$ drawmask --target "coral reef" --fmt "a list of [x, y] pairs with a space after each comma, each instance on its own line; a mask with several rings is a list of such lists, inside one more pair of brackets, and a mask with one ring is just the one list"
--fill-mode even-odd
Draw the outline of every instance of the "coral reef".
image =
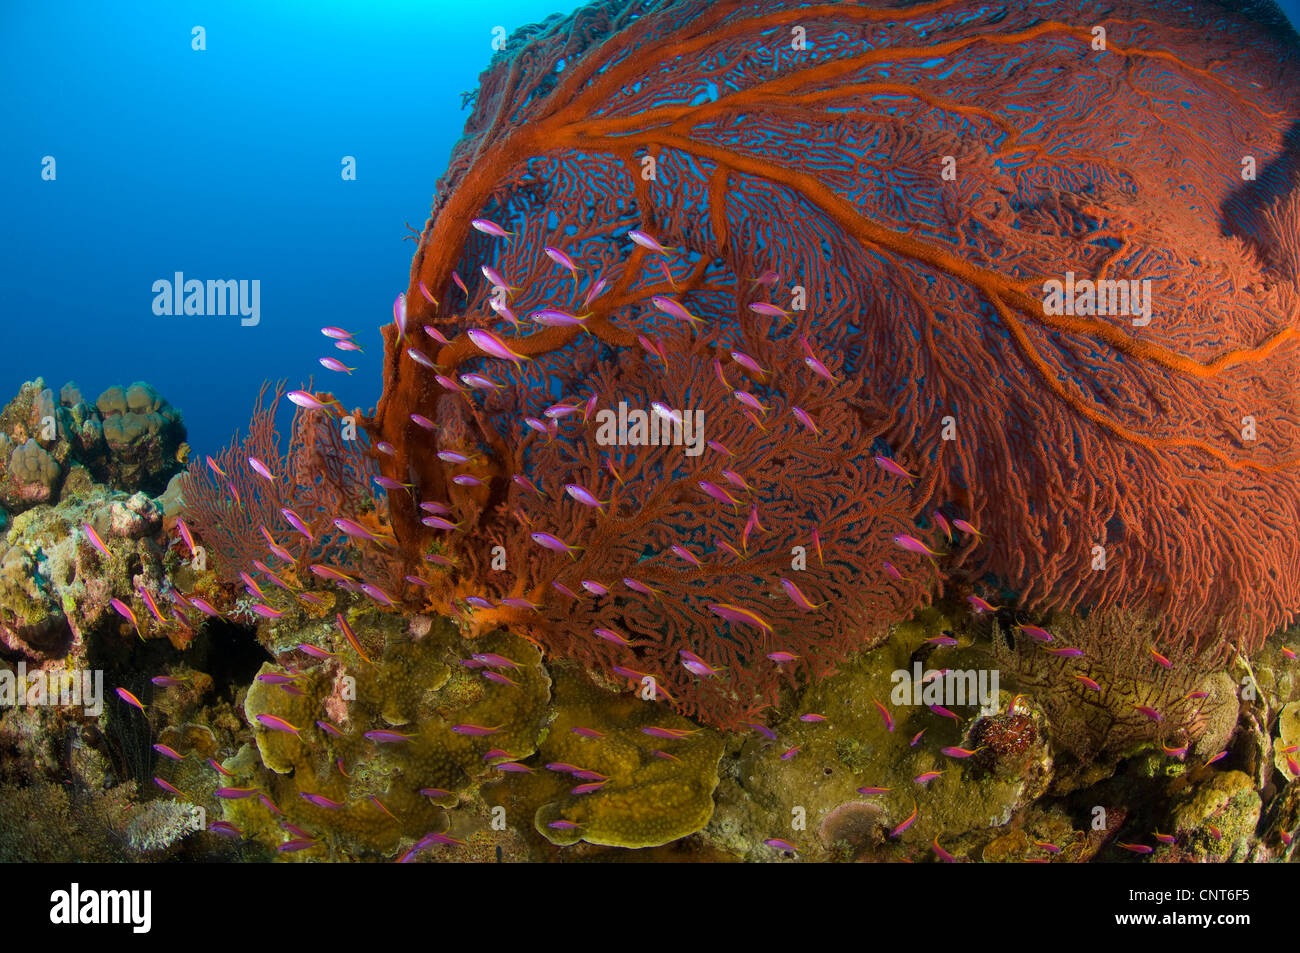
[[[654, 676], [686, 713], [734, 727], [774, 701], [781, 677], [762, 655], [786, 648], [817, 674], [924, 605], [938, 579], [1035, 612], [1120, 608], [1161, 619], [1158, 646], [1257, 647], [1300, 607], [1300, 425], [1290, 391], [1300, 357], [1293, 317], [1300, 291], [1286, 266], [1293, 163], [1286, 136], [1299, 110], [1291, 32], [1269, 32], [1260, 12], [1158, 1], [1109, 8], [1103, 49], [1067, 0], [1020, 10], [947, 3], [899, 9], [677, 0], [644, 6], [605, 0], [521, 34], [493, 59], [437, 197], [387, 340], [384, 393], [368, 426], [384, 478], [405, 489], [390, 498], [392, 531], [437, 612], [473, 595], [494, 603], [471, 611], [589, 664]], [[702, 410], [705, 447], [657, 446], [602, 426], [624, 404], [678, 440]], [[1268, 174], [1240, 184], [1204, 157], [1250, 155]], [[457, 563], [450, 574], [419, 565], [430, 551]], [[1185, 94], [1169, 103], [1161, 91], [1172, 74]], [[683, 671], [684, 650], [715, 676]], [[594, 628], [616, 631], [632, 648], [595, 637]], [[1011, 49], [1033, 68], [1004, 69]], [[946, 529], [958, 518], [981, 534]], [[774, 45], [789, 30], [807, 41]]]
[[60, 492], [74, 492], [88, 481], [75, 475], [84, 468], [92, 479], [117, 489], [158, 493], [178, 470], [188, 451], [181, 414], [147, 384], [138, 381], [125, 390], [117, 386], [105, 390], [94, 406], [85, 401], [75, 383], [64, 384], [57, 398], [41, 377], [24, 384], [16, 397], [0, 411], [0, 506], [16, 513], [40, 503], [58, 502]]

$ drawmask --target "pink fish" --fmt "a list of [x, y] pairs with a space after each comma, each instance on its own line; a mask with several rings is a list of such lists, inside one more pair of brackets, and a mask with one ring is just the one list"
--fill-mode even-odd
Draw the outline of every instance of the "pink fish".
[[889, 837], [894, 838], [899, 836], [911, 827], [915, 822], [918, 816], [919, 810], [914, 802], [914, 810], [906, 819], [890, 832]]
[[949, 746], [941, 749], [941, 753], [950, 757], [960, 759], [968, 758], [978, 753], [981, 748], [971, 749], [967, 749], [956, 746]]
[[893, 718], [887, 708], [878, 701], [873, 700], [873, 703], [879, 712], [886, 726], [888, 732], [893, 732], [895, 727]]
[[252, 611], [260, 617], [270, 620], [278, 619], [284, 615], [283, 611], [275, 609], [262, 603], [256, 603], [251, 606]]
[[376, 743], [389, 744], [399, 744], [408, 743], [414, 739], [410, 736], [389, 730], [373, 730], [364, 733], [363, 737]]
[[926, 706], [932, 711], [944, 717], [950, 718], [956, 722], [960, 722], [959, 716], [944, 706], [935, 704]]
[[1168, 658], [1157, 651], [1154, 646], [1149, 647], [1149, 652], [1156, 662], [1166, 669], [1172, 669], [1172, 662]]
[[216, 797], [230, 800], [246, 799], [256, 795], [260, 792], [255, 788], [220, 787], [214, 792]]
[[165, 744], [157, 743], [152, 746], [154, 751], [174, 761], [180, 761], [184, 759], [176, 750]]
[[585, 323], [592, 313], [577, 316], [565, 311], [557, 309], [543, 309], [532, 313], [529, 317], [535, 323], [549, 327], [569, 327], [576, 326], [585, 328]]
[[299, 733], [299, 729], [293, 726], [287, 721], [281, 717], [268, 714], [258, 714], [255, 719], [263, 726], [272, 731], [292, 734], [298, 737]]
[[144, 638], [140, 632], [137, 618], [131, 608], [121, 600], [113, 597], [110, 601], [110, 605], [118, 614], [131, 623], [137, 634], [142, 639]]
[[767, 655], [767, 658], [779, 664], [791, 663], [802, 657], [794, 653], [783, 650], [778, 650]]
[[552, 534], [540, 532], [530, 533], [530, 538], [540, 546], [555, 552], [565, 552], [572, 558], [576, 559], [576, 553], [581, 551], [581, 547], [571, 546]]
[[594, 729], [583, 727], [572, 727], [571, 732], [577, 734], [582, 737], [590, 739], [600, 739], [605, 737], [604, 733], [598, 731]]
[[793, 852], [797, 852], [797, 848], [789, 842], [779, 838], [771, 838], [764, 840], [764, 844], [778, 851]]
[[285, 395], [291, 402], [306, 409], [324, 411], [332, 414], [332, 409], [313, 395], [313, 394], [300, 390], [290, 391]]
[[795, 746], [786, 750], [779, 756], [781, 761], [786, 761], [795, 757], [800, 750], [801, 746]]
[[323, 795], [301, 791], [299, 791], [300, 797], [314, 805], [329, 810], [336, 810], [343, 807], [342, 803], [331, 799]]
[[748, 305], [750, 310], [760, 315], [767, 317], [789, 317], [791, 313], [774, 304], [767, 302], [755, 302]]
[[531, 360], [527, 356], [519, 353], [511, 348], [504, 340], [494, 333], [488, 330], [479, 328], [471, 328], [466, 333], [470, 341], [480, 350], [492, 357], [513, 362], [517, 364]]
[[973, 535], [978, 538], [983, 535], [971, 524], [965, 520], [958, 518], [952, 519], [952, 525], [957, 529], [969, 535]]
[[774, 633], [773, 627], [765, 620], [755, 612], [729, 603], [707, 604], [708, 609], [725, 620], [734, 624], [747, 625], [761, 630], [769, 635]]
[[657, 295], [651, 297], [651, 302], [656, 309], [677, 319], [687, 321], [694, 330], [698, 331], [706, 322], [695, 315], [679, 302], [671, 298]]
[[682, 666], [693, 674], [703, 678], [716, 678], [722, 673], [723, 669], [713, 667], [706, 662], [697, 655], [683, 648], [679, 653]]
[[893, 564], [887, 561], [883, 561], [882, 565], [887, 575], [896, 580], [901, 581], [903, 580], [903, 575]]
[[952, 541], [952, 528], [947, 519], [941, 511], [935, 509], [933, 516], [936, 524], [944, 534], [950, 544]]
[[884, 471], [907, 481], [910, 486], [915, 479], [915, 475], [907, 471], [891, 458], [879, 455], [874, 458], [877, 465]]
[[354, 337], [353, 333], [338, 327], [325, 327], [320, 329], [321, 335], [337, 340], [348, 340]]
[[806, 613], [818, 609], [828, 603], [813, 603], [808, 598], [793, 581], [783, 577], [779, 580], [781, 585], [799, 610]]
[[589, 490], [578, 484], [565, 484], [564, 489], [568, 495], [584, 505], [595, 508], [603, 512], [603, 507], [611, 501], [608, 500], [602, 501], [598, 499]]
[[399, 342], [403, 340], [406, 334], [407, 328], [407, 304], [405, 292], [398, 294], [394, 300], [393, 309], [394, 319], [394, 323], [398, 331], [398, 338]]
[[319, 363], [327, 369], [337, 372], [341, 372], [351, 375], [356, 368], [347, 366], [337, 359], [330, 357], [323, 357], [319, 359]]
[[470, 221], [471, 226], [478, 231], [489, 236], [499, 238], [505, 238], [513, 236], [513, 232], [506, 231], [503, 227], [490, 220], [481, 218], [477, 218]]
[[502, 726], [489, 727], [472, 724], [457, 724], [452, 727], [453, 732], [463, 735], [470, 736], [489, 736], [499, 732]]
[[815, 713], [806, 713], [799, 716], [800, 720], [807, 723], [818, 723], [827, 721], [828, 719], [823, 715]]
[[930, 549], [924, 542], [909, 534], [898, 534], [893, 537], [894, 544], [908, 552], [933, 558], [944, 554]]
[[431, 294], [425, 282], [421, 281], [418, 284], [418, 288], [425, 300], [436, 307], [439, 303]]
[[[168, 792], [181, 797], [186, 797], [181, 791], [160, 777], [154, 777], [154, 783], [159, 787]], [[215, 829], [215, 824], [209, 829]]]
[[1081, 657], [1085, 654], [1083, 650], [1076, 648], [1065, 647], [1061, 648], [1046, 648], [1043, 650], [1058, 657], [1069, 658], [1074, 658]]
[[[440, 366], [431, 358], [422, 351], [413, 347], [408, 347], [405, 352], [409, 358], [422, 366], [432, 370], [439, 370]], [[444, 383], [443, 386], [451, 390], [460, 390], [453, 382], [450, 386]], [[443, 383], [444, 379], [440, 375], [438, 379], [440, 383]]]
[[974, 611], [978, 614], [986, 612], [994, 612], [1000, 609], [1001, 607], [993, 605], [978, 595], [969, 595], [966, 600], [971, 604]]
[[315, 538], [303, 520], [291, 509], [283, 507], [280, 511], [285, 520], [297, 531], [314, 544]]
[[792, 408], [792, 414], [807, 430], [816, 435], [820, 435], [821, 431], [809, 414], [797, 405]]
[[677, 249], [663, 246], [660, 242], [643, 230], [633, 229], [627, 233], [628, 237], [637, 245], [655, 254], [664, 255]]
[[936, 779], [944, 773], [943, 771], [932, 771], [924, 772], [913, 779], [914, 783], [923, 784], [927, 784], [931, 781]]
[[761, 414], [766, 414], [770, 407], [763, 404], [753, 395], [746, 391], [742, 390], [735, 390], [732, 395], [745, 406]]
[[894, 789], [889, 787], [870, 786], [866, 787], [861, 787], [857, 789], [858, 793], [869, 796], [890, 792]]
[[1163, 716], [1156, 710], [1148, 706], [1138, 705], [1133, 705], [1134, 709], [1141, 713], [1149, 719], [1156, 722], [1163, 722]]
[[1075, 674], [1074, 677], [1076, 679], [1093, 691], [1101, 691], [1101, 686], [1098, 682], [1091, 678], [1080, 674]]
[[1036, 641], [1044, 643], [1053, 641], [1052, 635], [1046, 630], [1040, 627], [1031, 625], [1018, 624], [1017, 628]]
[[937, 856], [943, 863], [955, 863], [955, 857], [938, 845], [937, 834], [932, 843], [932, 848]]

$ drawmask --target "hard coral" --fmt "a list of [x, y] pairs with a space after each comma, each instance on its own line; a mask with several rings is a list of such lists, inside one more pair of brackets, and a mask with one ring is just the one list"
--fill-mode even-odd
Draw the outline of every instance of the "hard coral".
[[[368, 429], [394, 448], [384, 475], [416, 490], [392, 498], [394, 526], [409, 561], [431, 552], [461, 561], [456, 575], [431, 574], [435, 609], [472, 594], [517, 600], [493, 616], [579, 659], [654, 677], [688, 711], [730, 725], [772, 701], [779, 674], [762, 655], [788, 647], [819, 671], [925, 601], [933, 580], [916, 552], [896, 557], [903, 581], [880, 566], [894, 535], [922, 533], [935, 508], [979, 526], [985, 538], [963, 537], [945, 569], [1000, 579], [1026, 608], [1127, 607], [1166, 616], [1161, 644], [1203, 644], [1227, 637], [1253, 646], [1300, 607], [1300, 420], [1294, 404], [1300, 293], [1279, 249], [1293, 241], [1256, 209], [1285, 194], [1295, 162], [1286, 136], [1299, 115], [1293, 33], [1275, 28], [1275, 10], [1162, 1], [1108, 7], [1104, 50], [1071, 0], [1024, 7], [943, 2], [901, 7], [681, 0], [640, 5], [606, 0], [514, 38], [486, 74], [413, 263], [405, 335], [388, 328], [384, 394]], [[654, 402], [687, 414], [703, 409], [711, 447], [692, 457], [678, 447], [602, 446], [593, 413]], [[1063, 315], [1045, 305], [1046, 281], [1152, 280], [1152, 313], [1095, 313], [1096, 297]], [[423, 418], [457, 431], [469, 464], [433, 452]], [[1236, 187], [1213, 157], [1250, 155], [1269, 174]], [[566, 311], [536, 333], [510, 337], [510, 321], [545, 308]], [[518, 357], [489, 358], [469, 330], [494, 331]], [[452, 507], [456, 529], [427, 525], [420, 501]], [[479, 373], [497, 386], [448, 392], [429, 365], [455, 388], [455, 374]], [[785, 574], [819, 607], [805, 615], [777, 585]], [[887, 475], [872, 458], [893, 455], [918, 481]], [[735, 605], [763, 621], [720, 621], [715, 605]], [[683, 649], [720, 674], [700, 677], [679, 665]], [[631, 649], [595, 638], [596, 626], [625, 634]], [[576, 503], [564, 485], [585, 487], [603, 506]], [[594, 599], [573, 585], [586, 578], [614, 591]], [[510, 567], [493, 573], [491, 546], [503, 545]], [[536, 534], [557, 538], [569, 552], [544, 552]]]

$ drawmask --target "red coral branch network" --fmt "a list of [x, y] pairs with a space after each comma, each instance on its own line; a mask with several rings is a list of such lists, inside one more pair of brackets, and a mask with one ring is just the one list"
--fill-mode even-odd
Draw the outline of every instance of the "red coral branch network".
[[[620, 678], [652, 678], [681, 709], [719, 724], [738, 724], [771, 703], [791, 667], [822, 671], [925, 603], [943, 579], [1001, 586], [1023, 612], [1117, 606], [1159, 616], [1163, 641], [1195, 646], [1220, 634], [1250, 648], [1300, 608], [1300, 351], [1294, 245], [1284, 204], [1254, 215], [1242, 189], [1266, 206], [1285, 197], [1242, 182], [1242, 156], [1278, 174], [1293, 171], [1286, 136], [1300, 114], [1292, 41], [1253, 12], [1166, 1], [1111, 4], [1102, 17], [1060, 0], [1032, 8], [941, 0], [907, 6], [679, 1], [650, 4], [594, 3], [506, 48], [486, 74], [413, 262], [406, 328], [387, 328], [384, 393], [367, 430], [394, 450], [383, 472], [415, 490], [391, 497], [393, 528], [434, 606], [510, 626]], [[622, 404], [675, 427], [701, 412], [705, 446], [649, 445], [602, 430]], [[1051, 283], [1075, 289], [1098, 281], [1101, 294], [1047, 307]], [[945, 528], [958, 518], [981, 536]]]

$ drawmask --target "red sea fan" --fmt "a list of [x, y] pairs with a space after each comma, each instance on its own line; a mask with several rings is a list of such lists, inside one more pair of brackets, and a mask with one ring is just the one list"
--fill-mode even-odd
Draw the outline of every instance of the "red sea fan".
[[[280, 437], [275, 426], [275, 412], [286, 392], [282, 383], [276, 386], [267, 403], [269, 385], [264, 385], [255, 404], [247, 436], [225, 448], [212, 464], [198, 460], [192, 461], [182, 480], [183, 516], [213, 558], [215, 572], [223, 582], [236, 582], [241, 571], [253, 572], [253, 559], [275, 564], [262, 530], [264, 526], [278, 543], [294, 555], [298, 563], [323, 562], [341, 569], [365, 568], [375, 580], [391, 581], [391, 573], [370, 565], [375, 555], [372, 549], [353, 547], [332, 522], [338, 516], [359, 517], [380, 507], [371, 485], [376, 471], [363, 442], [345, 439], [339, 424], [323, 411], [297, 407], [292, 423], [287, 453], [280, 454]], [[282, 512], [287, 508], [296, 513], [312, 531], [313, 542], [295, 530]], [[276, 478], [272, 481], [253, 471], [249, 458], [262, 462]]]
[[[879, 566], [883, 542], [903, 524], [932, 547], [947, 545], [930, 522], [936, 509], [976, 524], [944, 568], [1008, 588], [1026, 610], [1118, 606], [1161, 616], [1164, 640], [1192, 645], [1221, 636], [1253, 646], [1300, 608], [1300, 356], [1295, 277], [1266, 265], [1291, 258], [1260, 211], [1288, 190], [1297, 165], [1289, 137], [1299, 114], [1295, 36], [1270, 4], [1043, 2], [1032, 6], [938, 1], [911, 5], [608, 1], [514, 37], [486, 74], [413, 263], [407, 335], [388, 330], [384, 394], [368, 429], [397, 448], [387, 475], [416, 484], [418, 497], [393, 497], [395, 531], [411, 555], [436, 545], [461, 558], [460, 572], [436, 581], [442, 596], [512, 592], [543, 604], [536, 626], [547, 643], [610, 668], [623, 656], [588, 633], [615, 610], [569, 605], [542, 584], [583, 572], [658, 581], [673, 594], [618, 606], [642, 653], [668, 669], [682, 647], [730, 673], [716, 678], [670, 675], [685, 707], [722, 722], [771, 698], [776, 674], [757, 653], [792, 638], [821, 666], [924, 601], [925, 559], [902, 559], [906, 588]], [[723, 576], [672, 577], [664, 547], [733, 532], [740, 518], [699, 497], [655, 495], [722, 462], [626, 452], [623, 469], [650, 468], [624, 485], [598, 471], [589, 427], [562, 417], [552, 442], [525, 422], [552, 404], [594, 396], [600, 408], [635, 399], [709, 411], [719, 440], [749, 448], [735, 461], [772, 533]], [[780, 601], [777, 549], [851, 513], [863, 516], [827, 568], [825, 606], [797, 620]], [[706, 608], [725, 601], [783, 615], [773, 638], [742, 639]], [[749, 383], [767, 412], [744, 418], [713, 376], [743, 377], [734, 350], [777, 372]], [[450, 425], [474, 472], [437, 455], [414, 415]], [[584, 511], [554, 490], [568, 478], [616, 501], [608, 515]], [[586, 548], [571, 559], [527, 543], [519, 522]], [[827, 444], [799, 433], [790, 408], [815, 397]], [[493, 360], [465, 332], [490, 329], [529, 362]], [[451, 533], [422, 525], [418, 501], [448, 504], [461, 526]], [[874, 455], [895, 456], [921, 480], [904, 488], [871, 470]], [[583, 326], [513, 327], [542, 308], [572, 312]], [[846, 382], [833, 386], [798, 363], [811, 352]], [[466, 372], [495, 381], [496, 390], [448, 390]], [[523, 502], [514, 476], [544, 484], [546, 500]], [[705, 324], [697, 334], [660, 304], [682, 305]], [[491, 545], [504, 544], [511, 569], [493, 575]], [[628, 240], [635, 228], [666, 245]]]

